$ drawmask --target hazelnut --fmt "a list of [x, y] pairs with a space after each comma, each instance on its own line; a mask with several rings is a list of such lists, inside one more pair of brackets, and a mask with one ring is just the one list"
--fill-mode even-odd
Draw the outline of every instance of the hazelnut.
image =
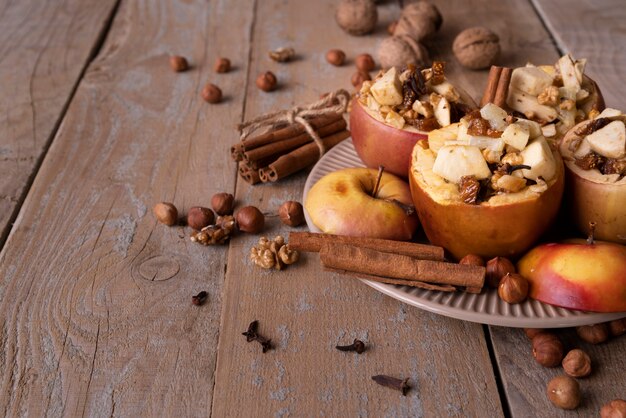
[[545, 367], [555, 367], [561, 364], [564, 352], [563, 345], [557, 336], [551, 333], [543, 332], [536, 335], [532, 340], [532, 352], [535, 359], [539, 364]]
[[278, 212], [281, 220], [284, 224], [294, 227], [303, 224], [305, 221], [302, 205], [298, 202], [294, 201], [285, 201], [280, 207]]
[[588, 376], [591, 372], [591, 360], [588, 354], [583, 351], [579, 349], [574, 349], [569, 351], [561, 363], [566, 374], [572, 377], [584, 377]]
[[581, 393], [579, 384], [576, 380], [568, 376], [562, 375], [554, 378], [547, 384], [547, 395], [551, 402], [556, 406], [563, 409], [570, 410], [575, 409], [579, 404], [581, 400]]
[[480, 256], [473, 254], [468, 254], [459, 261], [459, 264], [470, 265], [481, 266], [485, 266], [485, 262], [483, 258]]
[[326, 58], [327, 62], [335, 66], [341, 66], [344, 64], [346, 56], [344, 52], [342, 50], [336, 49], [330, 49], [326, 54]]
[[392, 35], [399, 36], [404, 35], [408, 36], [414, 40], [419, 42], [429, 37], [440, 29], [442, 22], [442, 17], [435, 5], [425, 1], [420, 1], [406, 5], [403, 9], [397, 25]]
[[221, 89], [212, 83], [207, 83], [204, 87], [201, 92], [201, 96], [206, 102], [211, 103], [219, 103], [222, 99], [222, 93]]
[[214, 71], [217, 73], [226, 73], [230, 71], [231, 69], [231, 61], [228, 59], [223, 57], [219, 57], [216, 61], [214, 67]]
[[178, 56], [174, 55], [176, 56], [170, 56], [169, 61], [171, 69], [176, 72], [181, 72], [186, 71], [189, 67], [188, 63], [185, 57], [181, 56]]
[[270, 91], [274, 90], [277, 84], [277, 79], [275, 75], [270, 71], [266, 71], [266, 72], [259, 75], [256, 80], [256, 84], [258, 88], [266, 92], [270, 92]]
[[576, 331], [579, 337], [584, 341], [593, 344], [599, 344], [604, 342], [608, 340], [609, 336], [609, 329], [606, 323], [599, 324], [593, 325], [588, 325], [576, 327]]
[[359, 54], [355, 60], [355, 64], [358, 70], [364, 72], [369, 72], [375, 69], [376, 65], [374, 60], [370, 54]]
[[522, 276], [518, 274], [507, 273], [502, 279], [498, 287], [498, 294], [501, 299], [510, 304], [522, 303], [527, 298], [529, 287], [528, 281]]
[[486, 282], [490, 287], [494, 288], [498, 288], [501, 280], [507, 273], [516, 273], [515, 267], [511, 261], [504, 257], [495, 257], [487, 262], [486, 267]]
[[175, 225], [178, 221], [178, 212], [176, 207], [172, 203], [166, 202], [161, 202], [156, 204], [153, 208], [153, 212], [155, 216], [159, 222], [169, 226]]
[[244, 232], [253, 233], [257, 233], [261, 231], [264, 227], [265, 219], [264, 215], [259, 211], [259, 209], [253, 206], [248, 206], [240, 209], [235, 215], [236, 220], [240, 230]]
[[481, 27], [473, 27], [463, 31], [457, 35], [453, 43], [453, 51], [456, 58], [460, 64], [469, 69], [477, 70], [487, 68], [494, 64], [500, 53], [499, 39], [497, 35], [487, 28]]
[[428, 52], [423, 45], [406, 36], [394, 36], [384, 39], [380, 44], [378, 50], [378, 58], [380, 66], [385, 69], [393, 67], [401, 68], [405, 67], [409, 64], [414, 64], [419, 68], [428, 66], [430, 60]]
[[341, 0], [338, 4], [335, 17], [338, 24], [343, 30], [352, 35], [359, 36], [367, 34], [374, 30], [378, 18], [377, 9], [374, 0]]
[[371, 80], [371, 75], [370, 77], [369, 73], [364, 72], [358, 71], [352, 75], [351, 80], [352, 85], [358, 89], [360, 89], [360, 88], [364, 81]]
[[609, 322], [608, 325], [611, 336], [620, 336], [626, 333], [626, 318], [621, 318], [623, 319], [614, 320]]
[[525, 328], [524, 331], [527, 337], [532, 340], [536, 335], [545, 331], [544, 329], [530, 328]]
[[232, 194], [222, 192], [213, 195], [211, 199], [211, 206], [216, 213], [221, 216], [228, 215], [232, 214], [233, 211], [234, 197]]
[[600, 418], [626, 418], [626, 400], [619, 399], [615, 399], [610, 402], [602, 407], [600, 411]]
[[193, 207], [189, 209], [187, 216], [187, 225], [194, 229], [198, 231], [207, 226], [213, 224], [215, 217], [213, 212], [209, 208], [203, 207]]

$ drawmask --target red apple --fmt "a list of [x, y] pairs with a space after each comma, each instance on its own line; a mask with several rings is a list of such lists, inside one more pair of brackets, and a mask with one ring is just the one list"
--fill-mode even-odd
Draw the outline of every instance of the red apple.
[[379, 170], [364, 168], [349, 168], [330, 173], [319, 180], [309, 191], [305, 203], [305, 207], [313, 223], [323, 232], [332, 234], [400, 240], [410, 240], [418, 225], [418, 218], [413, 212], [410, 216], [402, 205], [412, 205], [411, 195], [407, 182], [391, 174], [383, 173], [377, 195], [372, 196]]
[[533, 249], [518, 262], [518, 272], [530, 281], [530, 297], [543, 302], [566, 308], [598, 312], [626, 312], [626, 246], [599, 241], [589, 245], [585, 240], [571, 240], [566, 242], [541, 245]]

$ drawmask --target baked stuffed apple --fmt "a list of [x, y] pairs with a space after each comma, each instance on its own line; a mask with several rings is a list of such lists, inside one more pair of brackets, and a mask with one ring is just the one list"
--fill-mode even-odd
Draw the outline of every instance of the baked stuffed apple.
[[560, 150], [566, 166], [566, 188], [567, 206], [578, 229], [583, 232], [587, 230], [590, 222], [596, 222], [595, 235], [597, 239], [626, 244], [626, 171], [626, 116], [619, 110], [607, 108], [594, 119], [580, 123], [568, 132], [560, 143]]
[[407, 177], [411, 152], [417, 140], [427, 140], [428, 132], [454, 123], [471, 110], [476, 109], [476, 104], [468, 94], [447, 80], [443, 72], [444, 62], [435, 62], [431, 68], [420, 70], [410, 66], [406, 71], [401, 71], [394, 67], [380, 74], [372, 81], [364, 82], [357, 98], [353, 101], [350, 116], [350, 129], [354, 145], [358, 155], [367, 167], [376, 168], [383, 164], [386, 171], [403, 177]]
[[504, 110], [493, 104], [489, 104], [465, 116], [458, 123], [429, 132], [428, 141], [419, 141], [414, 148], [409, 177], [412, 195], [422, 226], [428, 238], [433, 244], [443, 246], [458, 260], [468, 254], [474, 254], [489, 258], [496, 256], [516, 257], [531, 247], [540, 236], [551, 224], [559, 209], [564, 187], [564, 170], [561, 158], [542, 134], [540, 124], [526, 119], [512, 117]]

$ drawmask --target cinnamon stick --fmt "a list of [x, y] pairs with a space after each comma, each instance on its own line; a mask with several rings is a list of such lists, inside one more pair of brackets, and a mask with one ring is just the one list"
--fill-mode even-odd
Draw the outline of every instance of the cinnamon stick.
[[247, 182], [252, 185], [259, 183], [261, 180], [259, 175], [258, 170], [252, 170], [247, 167], [244, 165], [240, 165], [239, 169], [239, 173], [242, 178]]
[[506, 105], [506, 101], [508, 93], [509, 85], [511, 80], [512, 70], [511, 68], [504, 67], [501, 71], [493, 103], [498, 106], [502, 108]]
[[485, 279], [485, 267], [466, 265], [437, 261], [416, 259], [405, 255], [393, 254], [375, 250], [340, 244], [329, 243], [324, 244], [320, 252], [320, 260], [325, 267], [378, 276], [437, 284], [470, 287], [482, 287]]
[[[275, 182], [315, 163], [320, 158], [320, 151], [318, 146], [315, 142], [311, 142], [296, 149], [288, 154], [281, 156], [273, 163], [268, 166], [269, 169], [268, 174], [270, 181]], [[345, 130], [322, 138], [321, 139], [327, 151], [342, 141], [350, 136], [350, 132]]]
[[420, 259], [442, 261], [444, 260], [444, 249], [437, 246], [407, 242], [373, 238], [344, 236], [340, 235], [326, 234], [306, 232], [290, 232], [288, 241], [291, 248], [303, 252], [320, 252], [321, 248], [327, 243], [331, 243], [347, 245], [352, 245], [356, 247], [373, 249], [388, 253], [399, 254], [414, 257]]
[[[280, 140], [249, 150], [244, 142], [244, 146], [246, 150], [243, 154], [244, 161], [255, 161], [260, 160], [274, 156], [280, 155], [313, 141], [312, 137], [306, 132], [304, 132], [296, 136]], [[327, 125], [322, 126], [316, 129], [317, 134], [321, 138], [346, 129], [347, 122], [342, 118]]]
[[367, 280], [383, 283], [397, 285], [402, 285], [429, 290], [452, 292], [457, 291], [456, 287], [449, 285], [436, 285], [414, 280], [395, 279], [362, 273], [353, 272], [339, 269], [329, 268], [325, 268], [324, 270], [340, 274]]
[[480, 103], [481, 108], [488, 103], [492, 103], [500, 107], [504, 107], [506, 104], [507, 95], [513, 69], [506, 67], [492, 66], [489, 73], [487, 85]]

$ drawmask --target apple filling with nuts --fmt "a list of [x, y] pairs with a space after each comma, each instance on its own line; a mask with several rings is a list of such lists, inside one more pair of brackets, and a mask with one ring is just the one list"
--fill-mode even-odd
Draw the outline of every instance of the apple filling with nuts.
[[548, 138], [555, 137], [561, 137], [577, 123], [593, 117], [598, 114], [598, 103], [601, 99], [594, 83], [584, 75], [586, 60], [574, 60], [568, 55], [564, 55], [553, 65], [536, 66], [529, 64], [524, 67], [515, 68], [512, 73], [506, 103], [510, 109], [523, 115], [527, 118], [539, 122], [543, 127], [543, 135]]
[[395, 128], [416, 132], [428, 132], [458, 122], [461, 117], [476, 107], [475, 103], [467, 93], [452, 85], [446, 78], [444, 74], [445, 63], [441, 62], [435, 62], [432, 67], [420, 70], [412, 66], [401, 72], [395, 67], [378, 74], [374, 80], [364, 82], [360, 90], [358, 99], [368, 113], [376, 119]]
[[626, 184], [626, 116], [619, 110], [607, 108], [592, 120], [575, 128], [573, 134], [568, 134], [567, 140], [562, 143], [560, 150], [568, 167], [574, 172], [581, 176], [601, 183]]
[[440, 202], [451, 201], [461, 201], [467, 204], [499, 205], [537, 197], [555, 183], [559, 172], [554, 154], [538, 123], [527, 119], [515, 118], [496, 105], [489, 103], [479, 110], [474, 111], [465, 116], [457, 123], [429, 132], [428, 144], [420, 143], [414, 148], [412, 169], [416, 179], [427, 186], [428, 192], [433, 200]]

